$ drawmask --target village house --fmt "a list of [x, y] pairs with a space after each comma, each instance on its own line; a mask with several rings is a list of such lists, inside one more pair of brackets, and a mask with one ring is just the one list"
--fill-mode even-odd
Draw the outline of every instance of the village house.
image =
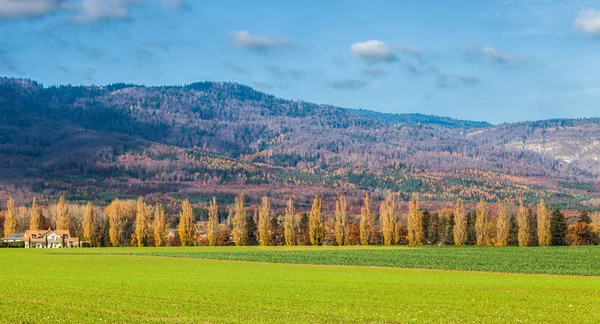
[[71, 237], [68, 230], [53, 230], [49, 229], [47, 230], [27, 230], [21, 239], [24, 242], [25, 248], [53, 248], [74, 247], [78, 247], [80, 243], [79, 239]]

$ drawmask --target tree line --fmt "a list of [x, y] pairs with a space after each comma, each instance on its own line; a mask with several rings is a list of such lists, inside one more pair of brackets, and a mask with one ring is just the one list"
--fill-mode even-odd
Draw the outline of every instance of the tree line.
[[233, 206], [218, 206], [216, 198], [212, 198], [208, 205], [202, 207], [206, 212], [207, 220], [197, 221], [191, 202], [186, 199], [180, 205], [179, 215], [168, 217], [162, 204], [150, 205], [142, 196], [135, 200], [122, 200], [117, 198], [104, 208], [95, 207], [91, 202], [85, 206], [71, 205], [61, 196], [56, 205], [48, 206], [44, 213], [34, 197], [30, 208], [17, 207], [12, 197], [8, 199], [5, 210], [0, 213], [0, 222], [5, 237], [26, 229], [38, 230], [49, 228], [67, 230], [92, 246], [149, 246], [234, 245], [238, 246], [255, 245], [395, 245], [399, 244], [416, 245], [430, 244], [440, 245], [517, 246], [591, 245], [600, 243], [599, 213], [592, 217], [585, 209], [573, 220], [569, 221], [560, 210], [549, 211], [543, 198], [538, 204], [525, 205], [521, 199], [516, 207], [499, 200], [494, 207], [481, 200], [472, 211], [467, 209], [463, 200], [458, 199], [452, 208], [443, 208], [434, 212], [420, 208], [418, 194], [412, 194], [407, 213], [401, 213], [396, 194], [390, 192], [379, 204], [379, 208], [374, 210], [370, 195], [366, 194], [362, 202], [359, 215], [350, 215], [345, 195], [335, 197], [335, 211], [328, 217], [324, 214], [322, 197], [315, 195], [310, 210], [298, 213], [292, 198], [287, 199], [284, 213], [276, 213], [272, 208], [270, 198], [265, 195], [257, 206], [249, 207], [243, 193], [238, 195]]

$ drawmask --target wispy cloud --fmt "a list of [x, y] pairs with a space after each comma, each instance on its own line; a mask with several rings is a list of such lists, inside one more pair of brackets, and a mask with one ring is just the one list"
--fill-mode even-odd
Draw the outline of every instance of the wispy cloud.
[[232, 45], [238, 48], [250, 50], [263, 53], [278, 49], [289, 47], [292, 44], [289, 40], [281, 38], [270, 38], [249, 33], [247, 30], [242, 30], [231, 33], [231, 39]]
[[575, 27], [581, 31], [587, 34], [595, 36], [600, 36], [600, 12], [591, 9], [587, 9], [580, 12], [580, 13], [574, 22]]
[[504, 66], [513, 68], [525, 66], [528, 60], [520, 56], [507, 54], [493, 47], [489, 46], [476, 46], [466, 50], [465, 53], [467, 57], [472, 60], [485, 60], [491, 63]]
[[181, 10], [189, 8], [188, 3], [184, 0], [161, 0], [161, 4], [163, 8], [173, 10]]
[[0, 0], [0, 18], [9, 19], [25, 19], [41, 17], [54, 12], [60, 9], [62, 4], [66, 2], [65, 0]]
[[248, 69], [240, 65], [233, 63], [224, 63], [225, 67], [237, 74], [242, 75], [251, 74], [251, 71]]
[[265, 67], [266, 71], [270, 74], [276, 77], [281, 78], [288, 78], [294, 80], [298, 80], [302, 78], [303, 76], [302, 72], [298, 70], [292, 69], [285, 69], [279, 66], [270, 64], [266, 64]]
[[75, 14], [71, 21], [78, 23], [90, 23], [102, 21], [116, 21], [131, 20], [131, 8], [134, 6], [140, 6], [145, 4], [145, 0], [82, 0], [81, 2], [71, 3], [64, 6], [69, 9], [76, 13]]
[[366, 77], [375, 78], [379, 78], [385, 76], [387, 73], [387, 71], [383, 69], [367, 67], [361, 69], [361, 74]]
[[344, 80], [339, 80], [335, 81], [330, 84], [333, 89], [342, 90], [357, 90], [366, 87], [369, 83], [363, 80], [353, 79], [342, 79]]
[[19, 69], [10, 52], [9, 51], [0, 49], [0, 72], [5, 71], [3, 72], [13, 73], [19, 75], [23, 75], [23, 72]]

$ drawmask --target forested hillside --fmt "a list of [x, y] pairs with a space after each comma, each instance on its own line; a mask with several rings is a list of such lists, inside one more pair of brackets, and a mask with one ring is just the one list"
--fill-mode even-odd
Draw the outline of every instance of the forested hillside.
[[53, 200], [61, 193], [73, 200], [93, 199], [103, 204], [116, 196], [132, 197], [137, 195], [190, 196], [205, 200], [216, 192], [224, 202], [231, 203], [235, 194], [244, 189], [251, 200], [267, 192], [280, 203], [290, 194], [307, 203], [315, 193], [332, 196], [340, 191], [357, 200], [365, 190], [382, 196], [386, 189], [402, 193], [406, 200], [412, 192], [418, 192], [425, 203], [452, 201], [459, 197], [469, 201], [525, 198], [528, 202], [546, 198], [551, 206], [577, 207], [597, 197], [600, 154], [600, 123], [599, 119], [579, 120], [563, 120], [496, 125], [423, 115], [392, 115], [281, 99], [236, 83], [201, 82], [183, 86], [148, 87], [125, 84], [103, 86], [69, 86], [47, 87], [30, 80], [2, 78], [0, 85], [0, 199], [12, 193], [19, 202], [38, 195]]

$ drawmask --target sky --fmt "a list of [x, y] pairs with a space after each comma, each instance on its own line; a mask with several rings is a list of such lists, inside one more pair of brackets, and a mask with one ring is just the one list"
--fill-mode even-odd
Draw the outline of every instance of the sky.
[[600, 117], [600, 1], [570, 0], [555, 1], [545, 0], [426, 0], [420, 1], [344, 0], [276, 0], [0, 0], [0, 76], [30, 78], [46, 85], [69, 84], [102, 85], [119, 82], [153, 85], [181, 85], [205, 80], [237, 82], [283, 98], [394, 113], [423, 113], [496, 123], [557, 118]]

